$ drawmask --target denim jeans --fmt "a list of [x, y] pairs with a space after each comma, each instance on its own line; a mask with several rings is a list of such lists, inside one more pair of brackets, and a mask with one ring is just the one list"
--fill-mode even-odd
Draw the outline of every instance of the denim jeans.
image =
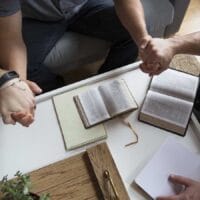
[[71, 31], [103, 39], [107, 41], [111, 42], [111, 46], [110, 51], [104, 63], [101, 67], [99, 72], [101, 73], [130, 63], [134, 62], [137, 56], [138, 52], [136, 44], [134, 43], [129, 34], [122, 25], [119, 20], [116, 14], [113, 2], [112, 0], [89, 0], [82, 8], [79, 13], [75, 15], [72, 19], [65, 21], [65, 20], [57, 22], [44, 22], [31, 19], [23, 19], [23, 36], [27, 47], [28, 57], [28, 78], [34, 81], [40, 85], [44, 91], [52, 90], [63, 85], [61, 78], [51, 72], [48, 67], [43, 64], [44, 59], [60, 37], [67, 31]]

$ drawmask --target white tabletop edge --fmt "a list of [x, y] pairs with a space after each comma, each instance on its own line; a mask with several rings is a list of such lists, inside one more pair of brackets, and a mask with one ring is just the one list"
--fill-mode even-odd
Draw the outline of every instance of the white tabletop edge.
[[138, 62], [127, 65], [127, 66], [112, 70], [108, 72], [104, 73], [100, 75], [98, 75], [98, 79], [96, 76], [90, 77], [81, 81], [74, 83], [71, 84], [63, 87], [46, 93], [38, 96], [36, 98], [36, 102], [39, 103], [49, 99], [53, 96], [60, 94], [64, 92], [72, 90], [80, 87], [84, 85], [88, 85], [91, 84], [107, 79], [123, 74], [128, 72], [134, 70], [138, 69], [141, 62], [142, 61], [138, 61]]

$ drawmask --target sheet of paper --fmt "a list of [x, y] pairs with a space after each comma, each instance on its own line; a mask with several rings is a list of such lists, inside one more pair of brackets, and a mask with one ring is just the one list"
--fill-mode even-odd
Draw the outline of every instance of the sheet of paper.
[[53, 100], [59, 123], [62, 131], [65, 144], [67, 149], [73, 149], [84, 145], [93, 142], [106, 138], [107, 136], [103, 125], [98, 125], [89, 129], [85, 129], [81, 120], [74, 102], [73, 97], [82, 91], [86, 89], [87, 88], [81, 88], [53, 97]]
[[139, 174], [136, 178], [135, 181], [142, 189], [154, 199], [160, 196], [170, 195], [175, 194], [177, 188], [167, 180], [170, 174], [174, 174], [183, 176], [188, 177], [195, 180], [200, 181], [200, 155], [191, 152], [186, 148], [180, 144], [171, 137], [162, 144], [160, 148], [153, 157]]

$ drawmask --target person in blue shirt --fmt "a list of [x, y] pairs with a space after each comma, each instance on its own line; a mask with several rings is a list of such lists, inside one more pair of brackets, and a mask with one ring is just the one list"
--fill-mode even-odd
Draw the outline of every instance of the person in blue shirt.
[[[12, 0], [0, 0], [0, 44], [1, 48], [0, 59], [0, 84], [0, 110], [4, 123], [11, 124], [20, 123], [25, 126], [29, 126], [34, 120], [35, 105], [34, 96], [42, 91], [46, 92], [64, 85], [62, 79], [50, 71], [43, 63], [45, 57], [65, 31], [69, 30], [103, 39], [111, 42], [111, 47], [108, 55], [100, 70], [102, 72], [133, 62], [137, 56], [139, 46], [150, 38], [146, 28], [143, 10], [140, 0], [69, 0]], [[16, 72], [19, 76], [15, 81], [15, 83], [11, 84], [13, 80], [9, 73], [11, 71]], [[18, 95], [20, 90], [21, 95]]]

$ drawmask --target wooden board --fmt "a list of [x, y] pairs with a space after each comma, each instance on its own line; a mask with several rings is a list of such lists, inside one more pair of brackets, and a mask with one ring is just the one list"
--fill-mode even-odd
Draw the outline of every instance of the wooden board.
[[[107, 147], [106, 143], [103, 143], [87, 150], [87, 153], [98, 181], [100, 187], [103, 194], [105, 200], [116, 199], [118, 199], [129, 200], [129, 197], [127, 193], [119, 173], [113, 160], [109, 150]], [[107, 175], [111, 177], [109, 181], [106, 177], [106, 172], [110, 174]]]
[[[106, 189], [102, 190], [103, 183], [99, 183], [99, 179], [104, 178], [101, 173], [100, 177], [96, 169], [92, 167], [98, 163], [100, 171], [102, 170], [102, 166], [109, 170], [111, 176], [115, 176], [111, 179], [116, 182], [114, 183], [119, 194], [120, 199], [126, 200], [128, 195], [127, 194], [111, 155], [106, 144], [103, 143], [89, 149], [85, 152], [64, 160], [58, 162], [37, 170], [30, 173], [31, 180], [33, 184], [32, 192], [40, 194], [49, 193], [52, 200], [87, 200], [85, 199], [95, 200], [100, 199], [98, 200], [109, 199], [116, 199], [118, 198], [110, 198], [109, 193], [113, 197], [113, 193], [112, 188], [108, 188], [108, 183], [103, 186], [109, 189], [106, 194]], [[94, 157], [99, 157], [99, 161], [106, 164], [102, 165], [101, 166], [100, 162], [96, 162]], [[100, 160], [105, 157], [105, 160]], [[92, 162], [89, 160], [92, 159]]]

